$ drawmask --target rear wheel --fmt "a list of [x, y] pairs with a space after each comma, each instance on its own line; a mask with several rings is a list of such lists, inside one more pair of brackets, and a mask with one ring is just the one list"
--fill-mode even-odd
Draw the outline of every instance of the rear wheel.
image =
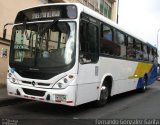
[[106, 85], [102, 85], [100, 94], [100, 98], [101, 99], [97, 100], [96, 104], [98, 107], [102, 107], [103, 106], [108, 102], [109, 97], [110, 93], [109, 95], [110, 91], [109, 93], [109, 87]]
[[140, 90], [141, 92], [145, 92], [147, 88], [147, 77], [142, 78], [144, 79], [144, 82], [142, 83], [144, 83], [142, 88]]

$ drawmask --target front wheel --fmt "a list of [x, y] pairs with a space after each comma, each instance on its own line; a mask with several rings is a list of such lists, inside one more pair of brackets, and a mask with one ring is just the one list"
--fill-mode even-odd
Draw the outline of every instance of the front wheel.
[[147, 77], [144, 77], [144, 82], [143, 86], [140, 90], [140, 92], [145, 92], [147, 88]]
[[97, 100], [96, 104], [99, 108], [100, 107], [104, 106], [107, 102], [109, 98], [109, 87], [105, 85], [104, 85], [101, 87], [100, 98], [101, 99]]

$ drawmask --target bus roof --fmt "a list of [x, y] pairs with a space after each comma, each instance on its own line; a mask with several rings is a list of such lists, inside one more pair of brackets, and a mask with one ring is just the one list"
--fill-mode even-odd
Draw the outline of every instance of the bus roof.
[[137, 39], [138, 40], [139, 40], [144, 43], [145, 43], [149, 46], [156, 49], [156, 47], [155, 47], [146, 41], [142, 38], [141, 38], [133, 33], [129, 31], [128, 31], [125, 29], [119, 26], [118, 24], [107, 18], [95, 11], [94, 11], [87, 7], [83, 5], [82, 4], [84, 12], [92, 16], [92, 17], [96, 17], [95, 18], [100, 20], [105, 23], [106, 23], [119, 30]]
[[138, 40], [139, 40], [144, 43], [145, 43], [149, 46], [156, 49], [156, 47], [155, 47], [143, 39], [133, 33], [130, 32], [121, 27], [117, 24], [111, 20], [107, 18], [95, 11], [85, 6], [80, 3], [52, 3], [50, 4], [46, 4], [35, 6], [31, 6], [33, 7], [26, 8], [22, 10], [20, 11], [22, 11], [38, 7], [41, 7], [55, 5], [73, 5], [77, 6], [78, 10], [83, 10], [83, 12], [103, 22], [108, 24], [117, 29], [135, 38]]

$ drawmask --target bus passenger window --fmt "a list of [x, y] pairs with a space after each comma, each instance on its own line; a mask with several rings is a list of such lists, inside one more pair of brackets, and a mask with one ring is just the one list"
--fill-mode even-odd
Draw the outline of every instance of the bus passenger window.
[[128, 36], [128, 40], [127, 49], [127, 58], [130, 59], [135, 59], [136, 53], [135, 55], [135, 51], [133, 39], [132, 37]]
[[143, 57], [144, 61], [148, 61], [148, 57], [147, 46], [145, 45], [143, 45]]
[[143, 54], [142, 47], [142, 43], [140, 41], [136, 40], [135, 48], [136, 50], [136, 59], [139, 60], [143, 60]]
[[118, 44], [117, 46], [117, 44], [113, 42], [113, 29], [110, 27], [106, 25], [102, 25], [102, 31], [101, 29], [102, 32], [101, 33], [102, 35], [100, 47], [101, 49], [101, 53], [107, 55], [115, 56], [119, 56], [120, 54], [120, 48]]
[[154, 54], [153, 55], [154, 61], [153, 59], [154, 63], [157, 63], [157, 58], [158, 54], [157, 56], [157, 50], [155, 49], [153, 49]]
[[126, 43], [125, 39], [126, 41], [125, 35], [121, 32], [117, 30], [115, 30], [115, 43], [119, 45], [120, 47], [120, 55], [119, 56], [123, 58], [126, 58]]
[[103, 39], [107, 41], [112, 42], [112, 29], [110, 27], [103, 25]]
[[151, 48], [149, 48], [149, 61], [152, 62], [153, 62], [154, 58], [153, 57], [153, 53]]

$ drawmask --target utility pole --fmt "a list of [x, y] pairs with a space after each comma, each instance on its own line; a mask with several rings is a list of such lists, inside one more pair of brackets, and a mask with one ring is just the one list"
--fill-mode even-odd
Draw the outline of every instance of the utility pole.
[[117, 0], [117, 25], [119, 21], [119, 0]]

